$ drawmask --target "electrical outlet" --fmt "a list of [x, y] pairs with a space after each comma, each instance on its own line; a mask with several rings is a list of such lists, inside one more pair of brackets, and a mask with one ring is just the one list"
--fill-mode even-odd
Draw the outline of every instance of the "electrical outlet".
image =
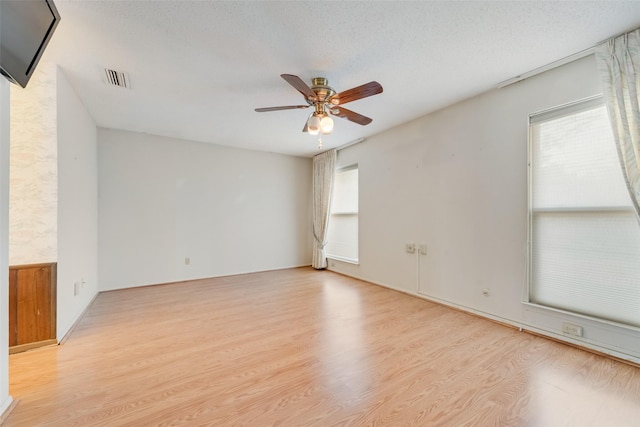
[[184, 261], [185, 265], [190, 265], [190, 259], [189, 257], [185, 257]]
[[581, 326], [565, 322], [562, 325], [562, 330], [564, 334], [569, 335], [580, 337], [584, 336], [583, 335], [583, 329]]
[[415, 253], [416, 251], [416, 245], [413, 243], [408, 243], [405, 245], [405, 249], [407, 253]]
[[419, 250], [421, 255], [426, 255], [427, 253], [427, 247], [425, 243], [419, 245]]

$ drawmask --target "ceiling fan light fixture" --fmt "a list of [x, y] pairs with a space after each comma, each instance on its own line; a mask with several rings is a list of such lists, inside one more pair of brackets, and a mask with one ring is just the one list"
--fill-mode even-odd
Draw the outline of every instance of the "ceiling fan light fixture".
[[325, 115], [320, 121], [320, 129], [323, 135], [324, 134], [329, 134], [333, 130], [334, 124], [334, 123], [331, 117]]
[[313, 114], [309, 117], [307, 124], [307, 127], [308, 133], [312, 135], [316, 135], [320, 132], [321, 128], [321, 121], [320, 119], [317, 115]]

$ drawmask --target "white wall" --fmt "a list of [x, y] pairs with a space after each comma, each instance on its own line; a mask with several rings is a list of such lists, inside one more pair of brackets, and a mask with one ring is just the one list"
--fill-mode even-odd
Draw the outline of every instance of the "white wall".
[[[528, 114], [601, 93], [594, 58], [591, 56], [503, 89], [497, 89], [390, 130], [339, 152], [338, 167], [358, 162], [360, 178], [360, 265], [353, 265], [331, 260], [330, 269], [414, 294], [418, 294], [500, 320], [560, 338], [562, 321], [571, 321], [585, 326], [583, 344], [627, 359], [640, 360], [640, 332], [522, 304], [526, 281], [527, 223], [527, 154]], [[429, 249], [426, 256], [407, 254], [403, 246], [409, 242], [426, 243]], [[490, 296], [483, 296], [483, 288], [490, 288]]]
[[[98, 261], [100, 290], [104, 290], [299, 266], [310, 264], [311, 159], [236, 149], [138, 133], [98, 128], [99, 205], [99, 242]], [[190, 265], [185, 265], [185, 258], [190, 258]]]
[[9, 179], [10, 115], [10, 91], [8, 81], [0, 76], [0, 320], [0, 417], [13, 401], [9, 394], [8, 363], [8, 264], [8, 245], [9, 223], [8, 219], [9, 209]]
[[[57, 68], [57, 147], [58, 174], [57, 185], [58, 230], [57, 247], [58, 258], [57, 285], [57, 339], [61, 340], [98, 292], [97, 280], [98, 222], [97, 191], [97, 129], [95, 123], [76, 94], [62, 71]], [[80, 287], [78, 295], [74, 295], [74, 285], [77, 281]]]

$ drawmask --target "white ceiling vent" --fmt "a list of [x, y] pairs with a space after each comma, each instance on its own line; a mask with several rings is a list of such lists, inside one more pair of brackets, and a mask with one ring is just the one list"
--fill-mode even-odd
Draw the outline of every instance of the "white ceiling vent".
[[127, 73], [113, 70], [109, 69], [105, 69], [106, 80], [107, 84], [125, 88], [130, 88], [130, 81], [129, 77]]

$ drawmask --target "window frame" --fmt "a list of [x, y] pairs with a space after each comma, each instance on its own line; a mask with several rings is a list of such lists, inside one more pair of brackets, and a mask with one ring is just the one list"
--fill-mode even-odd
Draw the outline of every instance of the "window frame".
[[[355, 212], [340, 212], [334, 213], [332, 212], [333, 206], [333, 193], [330, 207], [329, 218], [329, 229], [330, 231], [333, 216], [355, 216], [357, 219], [357, 238], [356, 242], [357, 254], [357, 258], [350, 258], [339, 255], [331, 254], [327, 249], [326, 256], [329, 259], [347, 263], [357, 265], [359, 265], [360, 247], [359, 248], [360, 237], [360, 223], [359, 219], [360, 203], [360, 172], [358, 163], [353, 163], [348, 165], [336, 167], [334, 171], [334, 180], [337, 174], [347, 172], [353, 170], [358, 170], [358, 198], [357, 202], [358, 210]], [[333, 191], [335, 191], [335, 180], [334, 185]]]

